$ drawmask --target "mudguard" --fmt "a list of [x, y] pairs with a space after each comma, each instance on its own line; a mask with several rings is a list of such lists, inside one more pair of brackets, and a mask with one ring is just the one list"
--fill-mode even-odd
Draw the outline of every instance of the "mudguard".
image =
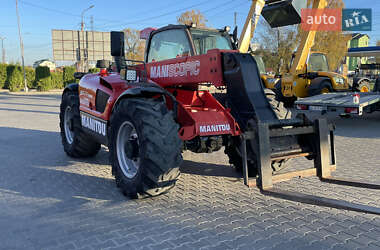
[[65, 91], [69, 91], [78, 92], [79, 90], [79, 84], [77, 83], [72, 83], [68, 85], [67, 85], [64, 90], [63, 93], [67, 92]]
[[177, 111], [177, 102], [175, 97], [169, 92], [155, 83], [138, 83], [138, 86], [135, 86], [124, 91], [117, 99], [112, 109], [113, 112], [113, 110], [121, 99], [131, 97], [150, 97], [153, 95], [163, 95], [168, 97], [172, 100], [173, 104], [173, 109], [176, 119]]
[[309, 87], [310, 88], [312, 86], [318, 86], [321, 82], [326, 81], [326, 80], [331, 82], [331, 79], [327, 77], [319, 77], [312, 79]]

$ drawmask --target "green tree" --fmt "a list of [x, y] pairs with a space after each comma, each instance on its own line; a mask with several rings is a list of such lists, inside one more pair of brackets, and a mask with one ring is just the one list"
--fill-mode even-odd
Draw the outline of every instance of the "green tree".
[[76, 71], [75, 67], [71, 66], [65, 66], [63, 72], [63, 82], [65, 86], [69, 84], [77, 82], [76, 81], [75, 77], [74, 79], [74, 74]]
[[0, 64], [0, 89], [4, 87], [5, 85], [5, 84], [7, 77], [7, 65], [5, 64]]
[[20, 66], [16, 65], [10, 65], [7, 67], [8, 77], [8, 87], [11, 92], [13, 92], [20, 91], [23, 87], [23, 74]]
[[98, 68], [90, 68], [89, 71], [89, 73], [94, 73], [92, 74], [100, 72], [100, 69]]
[[64, 87], [63, 76], [63, 72], [55, 71], [57, 72], [51, 72], [51, 76], [52, 86], [53, 89], [63, 89]]
[[25, 67], [26, 77], [27, 85], [29, 89], [34, 88], [36, 88], [35, 75], [35, 70], [31, 67]]
[[196, 24], [197, 27], [206, 27], [207, 20], [203, 14], [198, 10], [190, 10], [192, 11], [187, 11], [183, 13], [178, 17], [177, 18], [177, 23], [187, 25]]
[[48, 67], [44, 66], [40, 66], [36, 68], [36, 81], [37, 89], [40, 91], [47, 91], [53, 89], [51, 76], [50, 70]]

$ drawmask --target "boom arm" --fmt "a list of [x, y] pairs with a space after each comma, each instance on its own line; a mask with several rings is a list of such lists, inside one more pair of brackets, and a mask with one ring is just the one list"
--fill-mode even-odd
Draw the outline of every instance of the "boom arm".
[[[302, 71], [304, 68], [307, 62], [308, 56], [311, 49], [313, 47], [316, 34], [316, 28], [318, 27], [314, 27], [312, 31], [308, 31], [303, 33], [301, 39], [300, 45], [299, 45], [295, 55], [294, 61], [293, 62], [289, 73], [292, 75], [296, 74], [296, 72]], [[326, 8], [327, 4], [327, 0], [314, 0], [313, 3], [313, 9], [322, 9]]]
[[[262, 10], [265, 4], [265, 0], [253, 0], [252, 3], [250, 10], [246, 19], [245, 24], [241, 33], [239, 40], [239, 52], [243, 53], [247, 53], [249, 48], [250, 42], [253, 37], [259, 18], [261, 15]], [[254, 21], [253, 23], [253, 19], [254, 17]]]

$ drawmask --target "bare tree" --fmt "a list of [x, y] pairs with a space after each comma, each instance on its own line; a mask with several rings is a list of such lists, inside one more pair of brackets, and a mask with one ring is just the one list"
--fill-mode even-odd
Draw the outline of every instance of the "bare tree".
[[287, 69], [286, 65], [290, 64], [292, 54], [296, 47], [298, 42], [297, 31], [297, 26], [282, 27], [280, 28], [272, 29], [265, 21], [261, 21], [259, 26], [264, 26], [258, 37], [258, 41], [259, 41], [263, 50], [259, 51], [262, 55], [267, 68], [270, 68], [277, 73], [284, 73]]
[[195, 24], [199, 27], [206, 27], [206, 23], [207, 21], [204, 15], [198, 10], [190, 10], [192, 11], [187, 11], [183, 13], [178, 17], [177, 16], [177, 21], [179, 24], [183, 24], [188, 25]]
[[134, 29], [128, 28], [127, 28], [123, 30], [123, 31], [125, 35], [125, 41], [126, 57], [127, 59], [136, 60], [143, 60], [144, 58], [145, 41], [140, 39], [140, 31]]
[[[263, 53], [264, 55], [263, 59], [266, 64], [266, 66], [275, 70], [280, 73], [286, 71], [286, 67], [280, 67], [280, 65], [287, 66], [290, 62], [292, 53], [296, 50], [300, 42], [300, 38], [305, 31], [301, 30], [301, 25], [296, 25], [272, 29], [265, 21], [261, 21], [259, 25], [264, 27], [259, 35], [259, 41], [264, 49]], [[351, 37], [340, 31], [317, 31], [312, 51], [324, 52], [327, 56], [331, 70], [337, 69], [341, 64], [347, 50], [347, 43]], [[342, 0], [328, 0], [328, 4], [327, 8], [343, 8], [344, 4]], [[308, 0], [308, 6], [312, 7], [312, 1]], [[280, 64], [282, 60], [284, 64]]]

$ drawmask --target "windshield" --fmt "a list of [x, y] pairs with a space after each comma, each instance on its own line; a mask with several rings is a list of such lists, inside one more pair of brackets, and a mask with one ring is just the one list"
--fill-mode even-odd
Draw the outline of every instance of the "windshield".
[[192, 30], [190, 30], [196, 51], [196, 54], [200, 55], [202, 54], [206, 54], [208, 50], [212, 49], [231, 50], [232, 50], [232, 46], [229, 38], [227, 35], [217, 31], [190, 29]]
[[325, 55], [320, 53], [314, 53], [310, 55], [310, 56], [308, 64], [308, 71], [313, 72], [318, 72], [316, 71], [323, 72], [328, 72], [329, 70], [327, 59]]
[[261, 56], [255, 55], [253, 55], [254, 58], [257, 64], [260, 74], [266, 74], [266, 71], [264, 62]]

